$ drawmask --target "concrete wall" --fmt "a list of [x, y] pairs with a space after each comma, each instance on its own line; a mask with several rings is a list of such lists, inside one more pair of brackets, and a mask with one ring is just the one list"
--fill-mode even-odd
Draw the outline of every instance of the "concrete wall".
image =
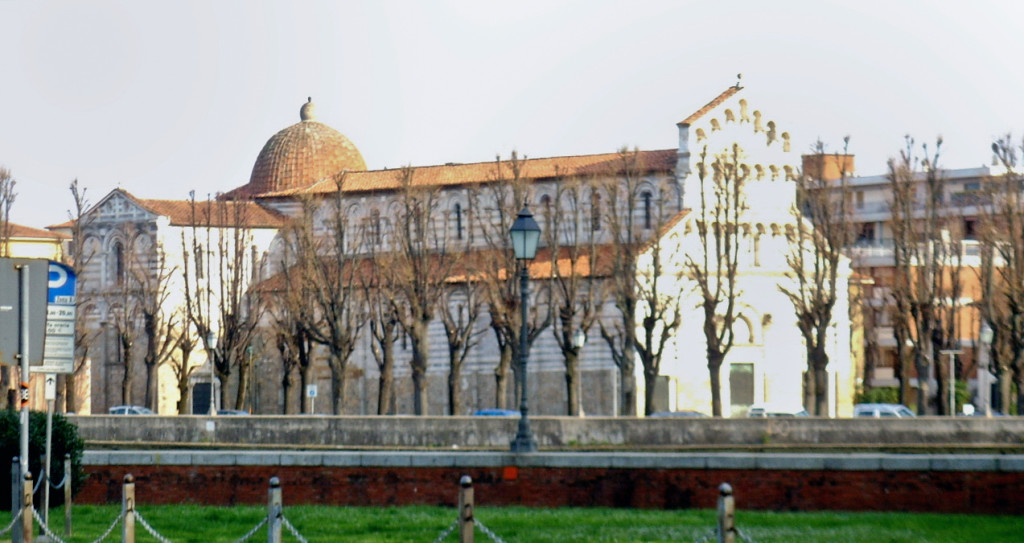
[[[628, 448], [748, 445], [878, 446], [987, 445], [1024, 446], [1024, 417], [977, 418], [849, 419], [802, 418], [798, 419], [771, 419], [609, 418], [531, 417], [531, 425], [541, 448], [623, 446]], [[311, 416], [289, 417], [250, 416], [215, 417], [191, 416], [69, 416], [87, 441], [165, 443], [169, 445], [198, 444], [317, 447], [476, 448], [506, 448], [516, 432], [517, 417], [353, 417]]]

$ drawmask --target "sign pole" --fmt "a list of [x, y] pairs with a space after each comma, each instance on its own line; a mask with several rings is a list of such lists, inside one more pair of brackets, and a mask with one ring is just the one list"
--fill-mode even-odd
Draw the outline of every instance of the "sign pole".
[[41, 469], [41, 481], [44, 486], [43, 509], [42, 508], [44, 522], [48, 527], [49, 515], [50, 485], [52, 458], [52, 425], [56, 394], [56, 374], [45, 374], [45, 398], [47, 402], [47, 419], [44, 464]]
[[30, 311], [29, 288], [29, 265], [18, 265], [20, 275], [21, 289], [21, 325], [20, 374], [21, 380], [19, 394], [21, 407], [20, 444], [20, 465], [22, 477], [28, 472], [29, 430], [29, 387], [28, 389], [30, 355], [29, 350], [30, 343], [29, 320]]

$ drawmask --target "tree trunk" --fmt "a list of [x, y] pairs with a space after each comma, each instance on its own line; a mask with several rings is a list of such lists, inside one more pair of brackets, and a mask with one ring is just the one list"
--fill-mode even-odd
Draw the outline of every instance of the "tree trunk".
[[449, 415], [453, 415], [453, 416], [461, 414], [461, 394], [460, 377], [458, 372], [453, 370], [448, 373], [448, 397]]
[[621, 396], [620, 415], [627, 416], [635, 416], [637, 411], [636, 382], [634, 370], [636, 365], [630, 359], [620, 366]]
[[[294, 410], [289, 410], [289, 403], [290, 393], [293, 388], [294, 380], [294, 374], [290, 371], [283, 371], [281, 382], [282, 394], [282, 407], [281, 405], [282, 414], [291, 414], [295, 412]], [[291, 405], [295, 405], [293, 401]]]
[[428, 331], [429, 321], [417, 320], [410, 333], [410, 338], [413, 350], [411, 364], [414, 393], [413, 397], [414, 409], [414, 414], [418, 416], [424, 416], [428, 414], [427, 393], [428, 382], [427, 371], [429, 360], [429, 344]]
[[121, 385], [122, 399], [123, 405], [131, 405], [133, 400], [132, 393], [132, 381], [134, 377], [134, 366], [131, 362], [131, 348], [122, 343], [123, 349], [123, 359], [122, 361], [124, 369], [123, 377]]
[[331, 393], [332, 405], [332, 413], [335, 415], [340, 415], [344, 413], [346, 393], [346, 379], [347, 381], [346, 369], [339, 360], [335, 359], [330, 365], [331, 373], [331, 381], [332, 389]]
[[653, 404], [656, 392], [657, 374], [659, 372], [648, 369], [646, 366], [644, 370], [645, 388], [645, 398], [644, 415], [649, 416], [655, 412]]
[[918, 388], [917, 403], [918, 415], [925, 415], [929, 413], [928, 406], [929, 392], [928, 379], [929, 381], [928, 371], [929, 367], [926, 358], [920, 349], [914, 349], [914, 356], [915, 366], [917, 373]]
[[241, 410], [245, 408], [246, 400], [249, 396], [249, 391], [251, 384], [251, 355], [246, 354], [239, 364], [238, 379], [239, 383], [234, 402], [234, 409]]
[[389, 341], [382, 346], [383, 351], [382, 355], [383, 361], [380, 371], [378, 395], [378, 415], [394, 415], [396, 411], [396, 399], [394, 391], [394, 354], [392, 343]]
[[157, 371], [158, 367], [155, 363], [147, 362], [145, 365], [146, 371], [145, 406], [157, 413], [157, 408], [158, 400], [156, 392]]
[[512, 364], [512, 350], [510, 344], [500, 348], [499, 361], [498, 365], [495, 370], [495, 408], [500, 409], [506, 409], [508, 396], [508, 376], [509, 370]]
[[712, 416], [717, 417], [723, 417], [723, 412], [721, 394], [721, 374], [720, 370], [724, 361], [724, 356], [716, 352], [708, 352], [708, 364], [712, 402]]
[[310, 384], [310, 378], [312, 371], [312, 367], [308, 365], [300, 368], [300, 387], [298, 393], [301, 414], [311, 414], [310, 405], [310, 399], [305, 392], [306, 388]]
[[580, 390], [580, 377], [579, 356], [572, 350], [565, 351], [565, 366], [566, 364], [565, 378], [567, 390], [567, 415], [572, 416], [580, 416], [581, 399], [579, 394]]

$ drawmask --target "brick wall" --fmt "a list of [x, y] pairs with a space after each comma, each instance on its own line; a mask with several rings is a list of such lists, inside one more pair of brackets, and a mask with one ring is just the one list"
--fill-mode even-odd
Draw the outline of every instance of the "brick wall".
[[135, 477], [137, 501], [144, 504], [196, 503], [221, 505], [266, 503], [268, 480], [276, 475], [281, 481], [285, 503], [372, 506], [419, 504], [455, 507], [460, 476], [468, 474], [473, 478], [478, 505], [522, 505], [542, 507], [590, 506], [670, 509], [715, 507], [718, 485], [727, 481], [734, 487], [738, 509], [758, 510], [860, 510], [1024, 514], [1024, 471], [964, 471], [769, 469], [654, 469], [497, 466], [481, 467], [287, 466], [87, 465], [88, 481], [76, 499], [78, 503], [112, 503], [120, 501], [123, 476], [130, 473]]

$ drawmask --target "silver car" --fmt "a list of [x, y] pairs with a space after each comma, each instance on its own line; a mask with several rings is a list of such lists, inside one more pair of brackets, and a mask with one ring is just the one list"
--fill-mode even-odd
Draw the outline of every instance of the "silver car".
[[905, 418], [909, 418], [917, 416], [908, 407], [901, 404], [870, 403], [864, 404], [856, 404], [854, 407], [854, 417], [869, 417], [880, 418], [884, 417]]

